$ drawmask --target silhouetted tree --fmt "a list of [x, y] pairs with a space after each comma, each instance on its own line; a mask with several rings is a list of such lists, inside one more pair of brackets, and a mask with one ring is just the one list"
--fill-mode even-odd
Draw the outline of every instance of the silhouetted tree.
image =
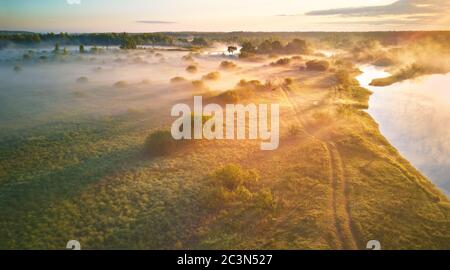
[[234, 54], [235, 51], [237, 51], [237, 47], [233, 46], [229, 46], [227, 50], [228, 50], [228, 53], [233, 54]]

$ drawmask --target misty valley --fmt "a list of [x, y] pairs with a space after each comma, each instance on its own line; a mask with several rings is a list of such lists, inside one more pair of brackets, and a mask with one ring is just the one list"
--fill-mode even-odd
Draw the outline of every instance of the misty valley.
[[[383, 249], [450, 249], [450, 165], [448, 91], [450, 64], [450, 34], [444, 31], [428, 32], [196, 32], [67, 34], [0, 32], [0, 249], [64, 249], [69, 240], [77, 240], [84, 249], [365, 249], [369, 240], [379, 240]], [[182, 263], [193, 262], [188, 257]]]

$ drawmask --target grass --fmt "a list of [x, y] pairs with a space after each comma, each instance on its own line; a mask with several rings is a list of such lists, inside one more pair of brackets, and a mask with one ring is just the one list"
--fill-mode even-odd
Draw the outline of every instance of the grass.
[[402, 68], [394, 73], [393, 75], [383, 78], [374, 79], [369, 85], [376, 86], [388, 86], [398, 82], [419, 77], [424, 75], [431, 74], [440, 73], [444, 73], [448, 71], [443, 67], [437, 67], [425, 66], [417, 64], [412, 64], [403, 68]]
[[[188, 144], [175, 148], [167, 130], [170, 124], [166, 108], [147, 114], [119, 115], [82, 121], [67, 120], [38, 125], [0, 137], [0, 249], [63, 249], [69, 239], [78, 239], [85, 249], [339, 249], [355, 242], [357, 248], [364, 249], [368, 240], [380, 240], [383, 249], [450, 249], [450, 205], [448, 199], [402, 157], [380, 133], [377, 123], [360, 108], [367, 107], [370, 92], [353, 82], [354, 72], [350, 69], [335, 74], [322, 72], [308, 74], [308, 80], [302, 80], [302, 72], [289, 73], [289, 102], [282, 91], [265, 91], [269, 87], [259, 81], [242, 81], [233, 89], [216, 97], [231, 102], [276, 102], [280, 104], [280, 126], [282, 135], [279, 150], [265, 152], [259, 151], [259, 141], [238, 140], [196, 141], [195, 146]], [[338, 83], [341, 89], [338, 94], [333, 89]], [[325, 80], [336, 84], [320, 86]]]

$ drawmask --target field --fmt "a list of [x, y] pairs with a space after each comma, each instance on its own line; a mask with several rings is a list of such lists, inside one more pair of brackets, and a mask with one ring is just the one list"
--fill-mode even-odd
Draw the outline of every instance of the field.
[[[206, 44], [199, 41], [193, 46], [126, 48], [88, 48], [82, 53], [77, 46], [58, 49], [3, 48], [0, 54], [0, 249], [64, 249], [68, 240], [77, 239], [85, 249], [365, 249], [368, 240], [378, 240], [384, 249], [450, 249], [450, 200], [406, 160], [380, 133], [378, 125], [366, 111], [371, 92], [361, 87], [355, 78], [360, 72], [357, 66], [371, 63], [385, 66], [394, 73], [412, 66], [410, 55], [415, 54], [414, 65], [425, 67], [414, 73], [414, 78], [428, 73], [449, 72], [446, 67], [420, 55], [421, 48], [433, 44], [436, 57], [448, 52], [449, 33], [425, 33], [421, 43], [409, 40], [407, 34], [399, 34], [393, 42], [393, 33], [368, 36], [356, 34], [278, 34], [282, 48], [277, 49], [271, 41], [262, 46], [252, 46], [269, 38], [263, 34], [251, 33], [231, 39], [228, 35], [219, 33], [199, 34]], [[161, 130], [169, 130], [174, 118], [169, 115], [172, 105], [179, 103], [192, 104], [194, 96], [203, 96], [204, 102], [224, 104], [228, 102], [265, 104], [280, 103], [280, 145], [276, 151], [260, 151], [258, 140], [197, 140], [178, 144], [167, 153], [155, 154], [156, 146], [145, 142], [150, 135]], [[240, 47], [241, 55], [226, 52], [229, 45]], [[413, 77], [396, 76], [396, 81]], [[345, 40], [355, 46], [341, 45]]]

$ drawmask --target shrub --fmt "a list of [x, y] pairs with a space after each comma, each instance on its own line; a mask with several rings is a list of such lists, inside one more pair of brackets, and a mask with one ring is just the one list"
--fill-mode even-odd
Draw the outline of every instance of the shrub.
[[236, 103], [240, 100], [239, 95], [236, 90], [229, 90], [222, 93], [218, 96], [219, 99], [226, 103]]
[[197, 66], [193, 65], [189, 65], [186, 69], [187, 72], [192, 73], [196, 73], [197, 71]]
[[15, 65], [14, 67], [14, 71], [18, 72], [22, 71], [22, 67], [19, 65]]
[[395, 64], [395, 61], [392, 59], [388, 57], [383, 57], [381, 58], [380, 58], [373, 62], [373, 65], [378, 66], [384, 67], [391, 66]]
[[172, 137], [170, 131], [164, 130], [157, 130], [148, 136], [145, 141], [145, 148], [147, 152], [152, 156], [160, 156], [167, 155], [171, 153], [176, 150], [179, 142]]
[[293, 83], [294, 82], [292, 78], [285, 78], [283, 82], [284, 86], [291, 86]]
[[184, 56], [183, 55], [182, 60], [189, 62], [195, 61], [194, 60], [192, 56], [192, 55], [189, 54]]
[[307, 70], [312, 71], [327, 71], [330, 65], [328, 61], [324, 60], [311, 60], [307, 62], [306, 61], [306, 66]]
[[285, 52], [288, 53], [295, 53], [302, 54], [307, 53], [310, 51], [307, 44], [305, 40], [297, 39], [295, 39], [288, 43], [284, 49]]
[[24, 53], [22, 57], [24, 59], [22, 60], [28, 61], [26, 60], [31, 60], [32, 58], [32, 54], [28, 53]]
[[186, 80], [184, 77], [176, 76], [178, 77], [174, 77], [170, 79], [170, 82], [173, 83], [180, 83], [187, 82], [187, 78]]
[[258, 80], [252, 80], [248, 81], [244, 79], [243, 79], [241, 80], [240, 80], [236, 87], [240, 89], [258, 90], [262, 90], [266, 87]]
[[294, 125], [290, 125], [289, 128], [288, 132], [290, 136], [298, 136], [300, 134], [301, 130], [302, 130], [300, 126], [296, 124], [292, 124]]
[[236, 68], [237, 66], [234, 62], [228, 61], [222, 61], [220, 65], [220, 68], [223, 69], [228, 70]]
[[201, 37], [195, 37], [192, 42], [193, 45], [205, 47], [208, 46], [209, 43], [205, 38]]
[[235, 190], [241, 186], [245, 186], [246, 188], [250, 188], [254, 187], [257, 182], [258, 182], [259, 178], [258, 174], [254, 171], [246, 171], [237, 165], [230, 164], [223, 167], [215, 172], [212, 177], [215, 183], [222, 186], [227, 189], [231, 191]]
[[125, 81], [119, 81], [115, 83], [114, 86], [118, 88], [122, 88], [127, 86], [129, 84]]
[[87, 83], [88, 82], [88, 78], [84, 76], [77, 78], [76, 82], [79, 83]]
[[269, 65], [274, 66], [285, 66], [290, 64], [291, 60], [292, 59], [286, 58], [282, 58], [280, 59], [279, 59], [275, 62], [273, 62]]
[[216, 80], [220, 79], [220, 73], [216, 71], [215, 72], [211, 72], [207, 74], [202, 77], [202, 80]]
[[204, 83], [203, 81], [199, 80], [193, 80], [192, 82], [192, 86], [197, 90], [207, 90], [208, 88]]

